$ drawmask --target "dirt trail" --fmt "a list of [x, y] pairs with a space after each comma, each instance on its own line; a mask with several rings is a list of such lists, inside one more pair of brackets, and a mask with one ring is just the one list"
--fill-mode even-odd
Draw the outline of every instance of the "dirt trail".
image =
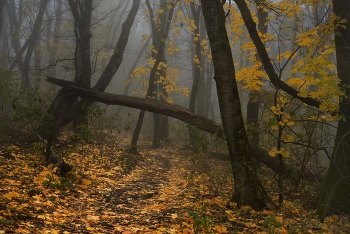
[[172, 215], [181, 204], [179, 204], [178, 196], [180, 196], [178, 189], [182, 185], [187, 173], [185, 168], [189, 168], [190, 160], [183, 156], [179, 152], [175, 152], [173, 147], [169, 148], [165, 147], [161, 149], [157, 149], [150, 147], [142, 148], [142, 154], [138, 160], [136, 168], [118, 182], [120, 187], [112, 188], [111, 193], [105, 197], [105, 202], [111, 211], [119, 214], [115, 221], [122, 226], [137, 226], [142, 225], [150, 227], [154, 227], [169, 222]]

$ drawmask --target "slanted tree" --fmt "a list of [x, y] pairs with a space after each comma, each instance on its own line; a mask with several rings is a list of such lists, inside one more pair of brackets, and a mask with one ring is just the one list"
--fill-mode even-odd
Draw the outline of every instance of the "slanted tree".
[[235, 76], [235, 72], [231, 49], [225, 26], [225, 22], [226, 18], [221, 1], [217, 0], [201, 0], [202, 8], [212, 53], [214, 68], [214, 78], [216, 82], [221, 118], [229, 152], [234, 180], [234, 193], [231, 200], [237, 203], [238, 207], [245, 205], [250, 205], [253, 209], [260, 210], [267, 207], [271, 208], [276, 206], [275, 205], [265, 190], [253, 166], [252, 159], [250, 153], [250, 149], [242, 115], [240, 100]]

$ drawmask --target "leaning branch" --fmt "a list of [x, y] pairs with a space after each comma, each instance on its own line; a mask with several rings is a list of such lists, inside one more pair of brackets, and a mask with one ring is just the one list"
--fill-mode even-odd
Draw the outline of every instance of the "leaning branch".
[[317, 100], [310, 97], [305, 97], [299, 96], [300, 92], [295, 89], [284, 82], [280, 78], [275, 71], [268, 54], [265, 46], [260, 37], [256, 28], [256, 24], [246, 3], [244, 0], [235, 0], [236, 3], [240, 11], [245, 24], [249, 34], [255, 46], [260, 57], [265, 70], [270, 80], [275, 87], [280, 89], [284, 91], [293, 97], [299, 99], [304, 103], [314, 107], [319, 108], [321, 104], [321, 102]]
[[140, 109], [151, 112], [154, 112], [172, 117], [188, 123], [197, 127], [200, 129], [210, 133], [215, 134], [224, 139], [224, 134], [220, 124], [195, 114], [191, 112], [186, 108], [175, 104], [171, 104], [155, 100], [129, 96], [113, 94], [102, 92], [92, 89], [85, 88], [76, 84], [72, 82], [62, 80], [52, 77], [48, 76], [46, 80], [62, 87], [68, 88], [71, 90], [68, 94], [67, 92], [65, 97], [70, 96], [77, 96], [99, 102], [111, 105], [118, 105], [125, 106], [133, 108]]

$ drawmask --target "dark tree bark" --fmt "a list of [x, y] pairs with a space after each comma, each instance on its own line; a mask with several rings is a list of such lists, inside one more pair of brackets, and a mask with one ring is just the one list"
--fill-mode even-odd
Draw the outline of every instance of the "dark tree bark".
[[260, 210], [267, 207], [272, 208], [276, 208], [276, 206], [268, 195], [261, 183], [253, 166], [248, 139], [246, 133], [242, 115], [238, 90], [235, 75], [235, 70], [229, 42], [225, 26], [225, 15], [221, 1], [217, 0], [201, 0], [203, 12], [212, 53], [214, 68], [214, 78], [216, 82], [221, 117], [228, 147], [234, 180], [234, 193], [231, 200], [237, 203], [238, 207], [245, 205], [249, 205], [256, 210]]
[[[42, 135], [43, 138], [47, 140], [47, 145], [45, 155], [47, 163], [51, 163], [51, 147], [58, 135], [62, 127], [75, 119], [86, 106], [91, 105], [93, 102], [85, 100], [81, 100], [74, 104], [76, 97], [69, 96], [69, 89], [62, 89], [58, 94], [48, 110], [48, 112], [38, 129], [38, 133]], [[93, 89], [101, 91], [104, 91], [118, 69], [121, 63], [130, 32], [131, 27], [133, 23], [140, 4], [140, 0], [133, 0], [133, 5], [128, 16], [124, 21], [119, 39], [115, 46], [114, 52], [107, 65]]]
[[335, 41], [338, 77], [341, 79], [339, 86], [345, 89], [345, 97], [341, 98], [339, 104], [339, 114], [342, 118], [338, 121], [338, 126], [333, 154], [325, 180], [322, 186], [318, 201], [317, 213], [323, 218], [332, 214], [345, 215], [350, 215], [350, 142], [350, 86], [350, 50], [349, 46], [350, 40], [350, 1], [333, 0], [333, 7], [334, 13], [342, 19], [346, 19], [346, 28], [340, 27], [339, 26], [335, 28]]
[[[105, 52], [106, 52], [112, 48], [113, 48], [113, 46], [117, 37], [117, 33], [122, 21], [123, 16], [124, 16], [130, 1], [126, 0], [122, 1], [120, 1], [113, 14], [110, 20], [107, 25], [107, 27], [113, 29], [108, 32], [108, 33], [105, 40], [105, 44], [107, 45], [105, 48]], [[103, 58], [101, 61], [101, 67], [104, 68], [106, 64], [106, 58]], [[117, 13], [119, 13], [119, 16], [117, 20], [115, 20]], [[125, 6], [122, 8], [123, 4]]]
[[[90, 30], [91, 18], [93, 7], [92, 0], [86, 0], [82, 2], [78, 0], [68, 0], [69, 5], [74, 19], [74, 28], [76, 43], [75, 54], [74, 58], [75, 70], [75, 75], [74, 79], [75, 83], [79, 84], [85, 87], [90, 88], [91, 84], [91, 79], [92, 71], [91, 67], [90, 48], [90, 40], [92, 36]], [[79, 126], [87, 126], [88, 124], [87, 115], [88, 117], [88, 112], [87, 108], [84, 108], [81, 115], [76, 119], [74, 121], [74, 127], [77, 132]]]

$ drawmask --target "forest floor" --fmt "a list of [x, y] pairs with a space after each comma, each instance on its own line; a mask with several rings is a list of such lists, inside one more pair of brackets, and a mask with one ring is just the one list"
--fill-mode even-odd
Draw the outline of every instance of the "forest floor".
[[[228, 206], [233, 184], [229, 161], [202, 154], [195, 154], [181, 144], [172, 143], [159, 148], [152, 148], [150, 139], [144, 139], [139, 142], [140, 154], [134, 155], [126, 152], [130, 139], [125, 139], [117, 144], [100, 147], [96, 144], [74, 144], [67, 142], [59, 147], [57, 154], [64, 157], [75, 168], [64, 177], [58, 177], [52, 168], [43, 166], [43, 158], [40, 154], [40, 144], [5, 145], [1, 146], [0, 156], [0, 233], [170, 233], [323, 233], [350, 233], [350, 221], [344, 217], [333, 216], [328, 218], [322, 223], [314, 214], [314, 210], [305, 209], [305, 205], [298, 199], [284, 202], [280, 211], [255, 211], [248, 207], [237, 208], [232, 203]], [[277, 194], [273, 192], [273, 174], [262, 168], [262, 180], [273, 198], [277, 200]]]

